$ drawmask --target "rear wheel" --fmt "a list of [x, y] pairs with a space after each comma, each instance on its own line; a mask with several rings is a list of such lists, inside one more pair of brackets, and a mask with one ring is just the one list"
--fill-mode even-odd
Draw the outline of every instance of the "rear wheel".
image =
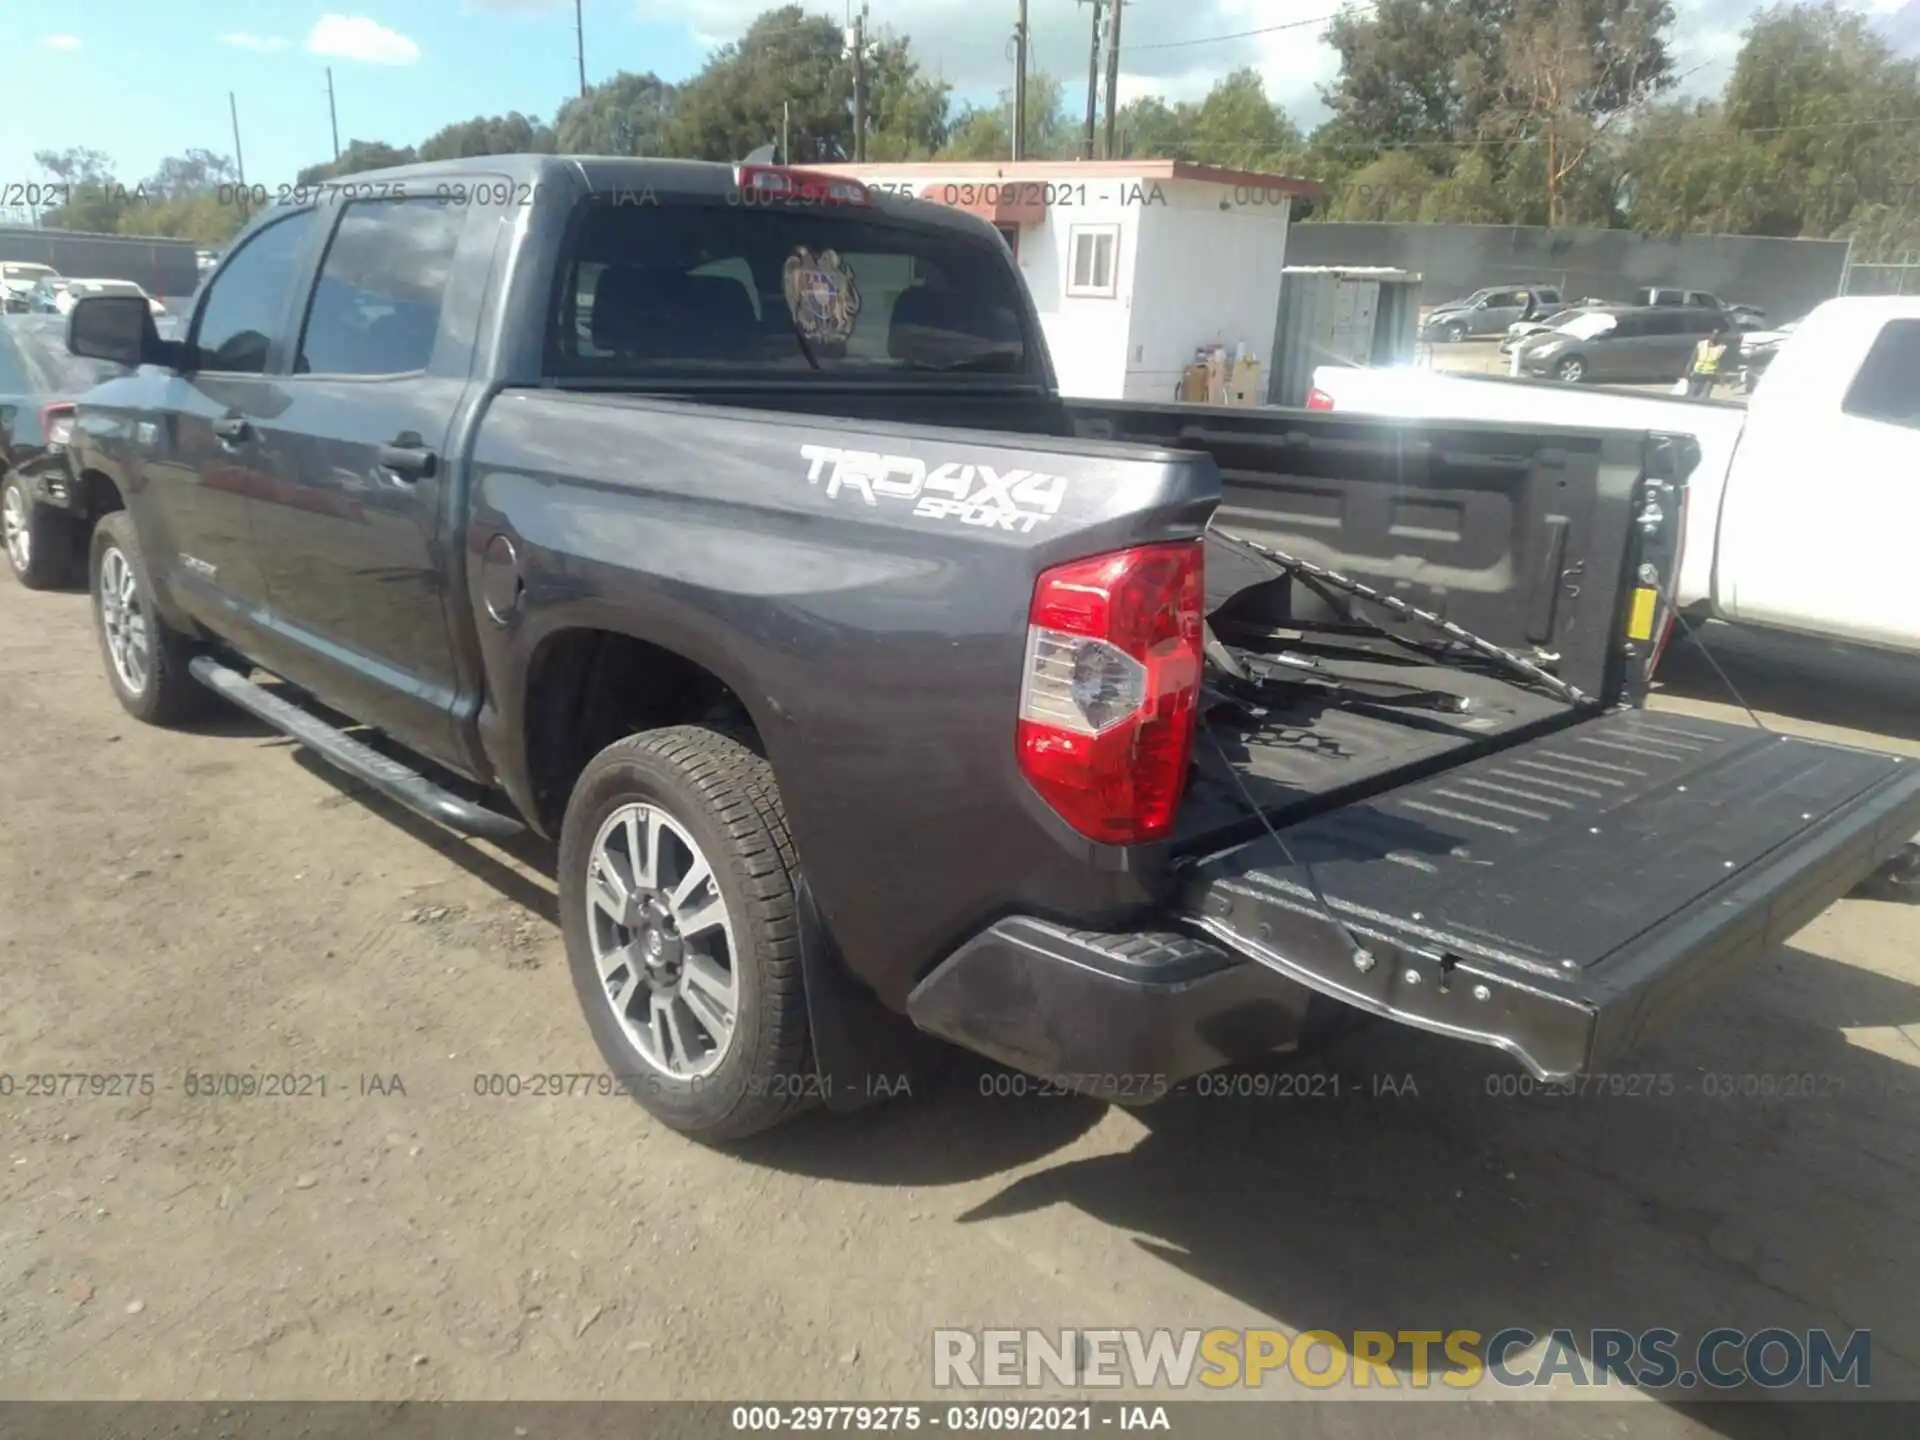
[[1574, 384], [1580, 383], [1584, 378], [1586, 373], [1584, 361], [1577, 357], [1570, 356], [1559, 361], [1554, 370], [1556, 378], [1565, 383]]
[[795, 886], [797, 866], [780, 798], [767, 760], [732, 736], [705, 727], [679, 726], [640, 733], [607, 747], [588, 764], [575, 787], [562, 826], [559, 866], [562, 925], [575, 989], [600, 1052], [634, 1097], [669, 1127], [705, 1141], [733, 1141], [770, 1128], [806, 1108], [816, 1094], [799, 957]]
[[21, 477], [9, 474], [0, 486], [0, 529], [10, 567], [23, 585], [34, 590], [52, 589], [67, 583], [72, 576], [76, 554], [77, 524], [66, 514], [33, 502]]
[[95, 621], [110, 684], [123, 707], [138, 720], [157, 725], [175, 724], [209, 712], [218, 704], [216, 695], [191, 677], [187, 666], [195, 650], [189, 639], [168, 627], [153, 608], [151, 584], [129, 514], [122, 510], [103, 517], [94, 530], [89, 571]]

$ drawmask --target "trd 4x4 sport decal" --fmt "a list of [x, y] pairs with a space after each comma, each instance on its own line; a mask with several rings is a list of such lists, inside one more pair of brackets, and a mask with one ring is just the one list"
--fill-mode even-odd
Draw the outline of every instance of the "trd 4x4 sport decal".
[[945, 462], [932, 467], [918, 458], [803, 444], [799, 453], [809, 462], [808, 481], [817, 485], [824, 479], [827, 497], [837, 498], [844, 489], [856, 492], [870, 507], [888, 499], [912, 503], [914, 516], [1029, 533], [1040, 522], [1058, 513], [1070, 485], [1067, 477], [1013, 468], [1003, 472], [986, 465]]

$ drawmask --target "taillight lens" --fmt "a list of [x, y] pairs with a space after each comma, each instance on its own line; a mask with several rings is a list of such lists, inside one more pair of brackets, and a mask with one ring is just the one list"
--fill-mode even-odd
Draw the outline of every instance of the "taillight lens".
[[64, 447], [71, 443], [75, 419], [75, 408], [70, 402], [43, 406], [41, 413], [41, 426], [46, 445], [52, 447]]
[[1107, 844], [1133, 844], [1164, 837], [1174, 825], [1190, 759], [1203, 663], [1204, 572], [1202, 541], [1136, 547], [1055, 567], [1039, 576], [1032, 601], [1017, 737], [1018, 764], [1030, 784], [1077, 832]]
[[1331, 395], [1315, 386], [1309, 390], [1305, 402], [1305, 408], [1309, 410], [1322, 411], [1332, 411], [1335, 407], [1334, 399]]

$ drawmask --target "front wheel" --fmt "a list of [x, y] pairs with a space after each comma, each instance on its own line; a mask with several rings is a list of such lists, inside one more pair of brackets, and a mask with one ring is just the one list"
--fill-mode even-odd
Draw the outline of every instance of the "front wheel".
[[119, 510], [102, 518], [93, 533], [89, 571], [95, 622], [110, 685], [128, 713], [148, 724], [171, 725], [208, 713], [218, 703], [215, 694], [192, 678], [187, 667], [194, 651], [190, 641], [166, 625], [152, 605], [152, 586], [129, 514]]
[[569, 801], [562, 827], [558, 874], [563, 932], [574, 986], [601, 1054], [632, 1095], [668, 1127], [705, 1141], [733, 1141], [767, 1129], [806, 1109], [816, 1096], [799, 954], [795, 856], [769, 762], [732, 736], [706, 727], [678, 726], [639, 733], [607, 747], [586, 766]]
[[1456, 322], [1446, 326], [1443, 331], [1443, 338], [1447, 343], [1456, 344], [1463, 343], [1467, 337], [1467, 328], [1462, 324]]
[[1562, 383], [1578, 384], [1584, 379], [1586, 371], [1583, 361], [1577, 357], [1568, 357], [1557, 363], [1554, 374]]
[[22, 479], [11, 473], [0, 486], [0, 529], [10, 567], [21, 583], [31, 590], [53, 589], [68, 582], [74, 568], [76, 525], [70, 517], [32, 500]]

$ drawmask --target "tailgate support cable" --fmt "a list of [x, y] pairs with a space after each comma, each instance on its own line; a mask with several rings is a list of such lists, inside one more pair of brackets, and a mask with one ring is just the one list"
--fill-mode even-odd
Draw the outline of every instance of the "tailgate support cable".
[[1354, 579], [1232, 533], [1210, 527], [1209, 534], [1264, 559], [1286, 573], [1315, 586], [1322, 585], [1378, 605], [1437, 630], [1476, 653], [1516, 673], [1574, 707], [1591, 703], [1591, 696], [1520, 655], [1472, 633], [1432, 612], [1422, 610], [1395, 596], [1388, 595]]

